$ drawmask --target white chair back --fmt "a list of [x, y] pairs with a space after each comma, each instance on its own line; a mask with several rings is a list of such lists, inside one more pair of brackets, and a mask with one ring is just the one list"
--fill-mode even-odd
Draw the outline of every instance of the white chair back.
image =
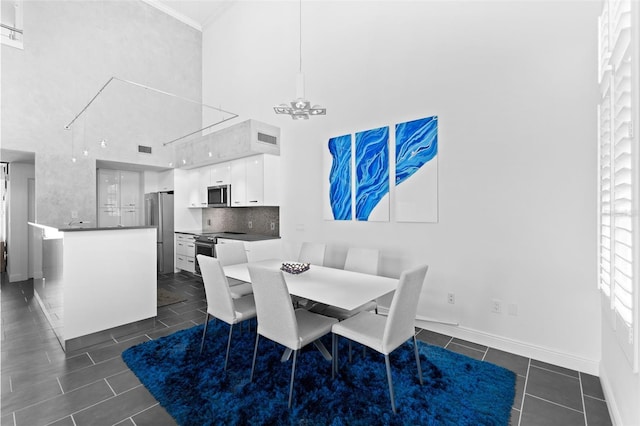
[[236, 314], [234, 305], [227, 280], [219, 260], [215, 258], [199, 254], [198, 253], [197, 258], [202, 275], [207, 303], [207, 313], [228, 323], [234, 323], [236, 318]]
[[323, 266], [324, 262], [325, 252], [326, 247], [325, 244], [321, 243], [303, 242], [298, 256], [298, 261], [300, 262], [313, 264], [314, 265]]
[[282, 271], [249, 264], [248, 268], [252, 283], [256, 307], [258, 324], [258, 334], [294, 350], [299, 349], [299, 337], [297, 320]]
[[348, 250], [345, 262], [344, 269], [346, 270], [364, 273], [374, 275], [378, 275], [379, 263], [379, 251], [376, 249], [359, 248], [351, 247]]
[[216, 250], [216, 257], [220, 262], [222, 266], [244, 263], [248, 262], [246, 251], [244, 245], [245, 244], [241, 242], [228, 243], [216, 244], [215, 248]]
[[382, 348], [384, 353], [389, 353], [415, 335], [415, 319], [418, 301], [428, 269], [428, 265], [422, 265], [406, 271], [402, 273], [390, 307], [385, 328], [382, 339]]

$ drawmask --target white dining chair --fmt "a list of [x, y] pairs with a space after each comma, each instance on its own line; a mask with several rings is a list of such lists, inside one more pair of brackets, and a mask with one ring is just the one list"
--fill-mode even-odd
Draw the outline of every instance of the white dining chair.
[[[348, 249], [344, 267], [344, 270], [346, 270], [373, 275], [378, 275], [379, 265], [379, 250], [375, 249], [353, 247]], [[318, 304], [313, 305], [310, 309], [313, 312], [343, 320], [352, 316], [362, 311], [374, 311], [377, 313], [377, 301], [371, 301], [366, 304], [352, 310], [347, 310], [333, 306]]]
[[248, 268], [254, 288], [254, 295], [256, 304], [258, 325], [253, 358], [250, 381], [253, 379], [259, 340], [261, 336], [280, 344], [293, 351], [293, 357], [290, 382], [288, 407], [291, 408], [296, 364], [298, 351], [309, 343], [313, 343], [319, 350], [327, 352], [325, 347], [318, 339], [331, 332], [332, 326], [337, 323], [335, 319], [312, 313], [304, 309], [298, 309], [294, 310], [282, 271], [249, 264]]
[[412, 337], [420, 384], [423, 384], [422, 374], [419, 355], [415, 333], [415, 319], [418, 301], [428, 268], [426, 264], [403, 272], [391, 303], [390, 309], [387, 317], [364, 311], [334, 325], [332, 329], [333, 337], [333, 365], [332, 376], [339, 370], [338, 353], [338, 340], [341, 336], [370, 348], [384, 355], [391, 403], [393, 412], [396, 412], [395, 399], [390, 365], [389, 354]]
[[226, 370], [228, 361], [231, 339], [234, 325], [256, 317], [256, 307], [253, 295], [248, 295], [237, 299], [232, 298], [230, 289], [220, 261], [215, 258], [199, 254], [197, 257], [202, 275], [207, 303], [207, 309], [200, 349], [201, 355], [204, 345], [210, 315], [230, 325], [225, 358], [224, 370]]
[[[216, 257], [220, 262], [222, 266], [244, 263], [248, 262], [246, 251], [243, 243], [241, 242], [233, 243], [223, 243], [215, 245], [215, 249]], [[233, 280], [228, 280], [232, 297], [235, 299], [240, 298], [249, 294], [252, 294], [253, 290], [251, 284], [231, 279]]]
[[[326, 245], [322, 243], [303, 242], [299, 252], [297, 261], [303, 263], [309, 263], [313, 265], [323, 266], [326, 248]], [[307, 299], [296, 296], [292, 296], [292, 303], [297, 307], [304, 307], [309, 309], [313, 303]]]
[[314, 265], [323, 266], [324, 262], [326, 246], [322, 243], [303, 242], [298, 256], [298, 262], [307, 263]]

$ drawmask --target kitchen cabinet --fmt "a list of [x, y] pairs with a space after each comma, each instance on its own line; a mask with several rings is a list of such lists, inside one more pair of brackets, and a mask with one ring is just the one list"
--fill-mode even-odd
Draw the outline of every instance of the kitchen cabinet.
[[98, 169], [97, 177], [98, 209], [98, 227], [125, 226], [136, 226], [141, 224], [141, 205], [142, 181], [140, 172], [114, 170], [108, 169]]
[[242, 158], [231, 162], [231, 179], [232, 207], [251, 206], [275, 206], [279, 205], [279, 187], [280, 157], [266, 154]]
[[246, 206], [246, 160], [243, 158], [231, 162], [230, 176], [231, 186], [231, 206], [233, 207]]
[[231, 180], [231, 162], [224, 162], [226, 163], [221, 163], [211, 166], [210, 181], [210, 186], [225, 185], [230, 184]]
[[[167, 170], [169, 171], [159, 172], [157, 176], [157, 183], [158, 191], [174, 191], [174, 170]], [[151, 191], [154, 192], [156, 191]]]
[[195, 274], [195, 236], [184, 234], [176, 234], [176, 247], [175, 251], [176, 255], [176, 268], [190, 272]]
[[208, 206], [207, 187], [231, 184], [231, 207], [262, 206], [279, 206], [279, 196], [280, 156], [261, 154], [214, 165], [193, 169], [188, 172], [189, 188], [189, 208], [204, 208]]
[[197, 169], [189, 170], [188, 176], [189, 194], [189, 208], [202, 208], [207, 206], [207, 193], [206, 186], [203, 186], [202, 179], [203, 174], [204, 176], [204, 171]]

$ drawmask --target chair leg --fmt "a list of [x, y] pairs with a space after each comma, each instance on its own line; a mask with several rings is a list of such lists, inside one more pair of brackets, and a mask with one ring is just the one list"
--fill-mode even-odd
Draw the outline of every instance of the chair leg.
[[225, 359], [224, 370], [225, 371], [226, 371], [229, 354], [230, 348], [231, 339], [234, 325], [232, 324], [230, 324], [230, 328], [229, 333], [227, 346]]
[[335, 377], [335, 373], [337, 372], [337, 364], [338, 348], [337, 350], [338, 337], [336, 334], [332, 334], [332, 379], [336, 378]]
[[209, 320], [209, 315], [207, 311], [205, 319], [204, 327], [201, 344], [200, 351], [200, 355], [201, 355], [203, 350], [207, 328]]
[[293, 389], [296, 364], [298, 350], [294, 350], [293, 353], [293, 359], [291, 375], [289, 396], [288, 407], [290, 409], [292, 405]]
[[388, 380], [389, 390], [392, 408], [394, 415], [396, 412], [395, 399], [393, 386], [392, 379], [390, 363], [389, 354], [385, 355], [385, 361]]
[[414, 348], [417, 366], [420, 384], [421, 385], [423, 385], [423, 380], [421, 366], [420, 360], [418, 347], [416, 337], [414, 334], [413, 338], [414, 344]]
[[257, 353], [259, 338], [260, 335], [256, 333], [256, 339], [255, 343], [253, 359], [252, 364], [250, 379], [250, 382], [252, 382], [253, 376], [254, 374], [255, 364]]

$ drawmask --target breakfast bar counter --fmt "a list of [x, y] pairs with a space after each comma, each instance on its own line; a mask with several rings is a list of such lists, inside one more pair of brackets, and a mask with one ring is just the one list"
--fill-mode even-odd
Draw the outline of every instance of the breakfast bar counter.
[[42, 260], [42, 278], [34, 279], [34, 293], [64, 350], [69, 351], [110, 339], [110, 333], [119, 327], [147, 320], [153, 321], [157, 314], [156, 228], [146, 226], [98, 228], [86, 226], [51, 226], [29, 222], [35, 228], [36, 244], [41, 245]]

